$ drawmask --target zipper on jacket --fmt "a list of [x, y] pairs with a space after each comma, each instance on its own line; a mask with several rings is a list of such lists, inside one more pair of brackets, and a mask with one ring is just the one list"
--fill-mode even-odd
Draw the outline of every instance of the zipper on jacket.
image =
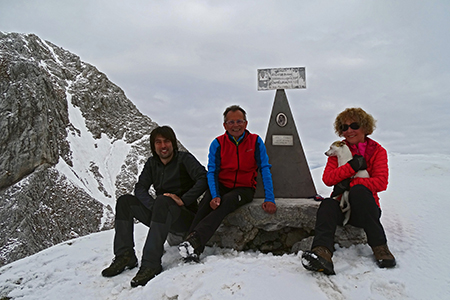
[[239, 154], [239, 150], [238, 148], [240, 143], [236, 145], [237, 162], [237, 168], [235, 176], [234, 184], [233, 188], [237, 187], [236, 186], [237, 178], [239, 170], [240, 165]]

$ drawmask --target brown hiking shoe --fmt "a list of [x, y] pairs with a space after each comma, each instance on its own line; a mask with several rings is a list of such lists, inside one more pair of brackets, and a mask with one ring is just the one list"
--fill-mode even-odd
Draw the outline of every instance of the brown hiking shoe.
[[141, 266], [141, 267], [136, 275], [131, 281], [131, 285], [132, 287], [143, 286], [147, 284], [147, 282], [154, 278], [154, 277], [162, 272], [162, 267], [160, 266], [156, 268], [148, 267]]
[[376, 260], [377, 265], [381, 268], [391, 268], [395, 266], [396, 265], [396, 261], [394, 257], [386, 244], [378, 246], [372, 247], [373, 252]]
[[102, 275], [105, 277], [112, 277], [117, 275], [121, 273], [126, 269], [131, 269], [135, 268], [138, 264], [137, 259], [134, 252], [130, 250], [121, 255], [115, 257], [111, 265], [102, 271]]
[[335, 275], [334, 268], [332, 260], [332, 252], [327, 248], [323, 246], [318, 246], [309, 251], [305, 251], [302, 255], [302, 265], [308, 270], [313, 271], [322, 272], [327, 275]]

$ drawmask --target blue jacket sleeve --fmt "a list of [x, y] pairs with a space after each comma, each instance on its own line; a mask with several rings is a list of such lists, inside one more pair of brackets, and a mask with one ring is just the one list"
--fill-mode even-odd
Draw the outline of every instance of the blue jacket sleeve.
[[218, 177], [220, 170], [220, 164], [221, 160], [220, 153], [220, 144], [217, 139], [214, 139], [210, 146], [209, 150], [208, 159], [208, 164], [207, 179], [212, 198], [220, 197], [219, 188], [219, 182]]
[[256, 158], [257, 163], [261, 173], [264, 188], [265, 196], [265, 202], [268, 201], [275, 203], [275, 199], [273, 191], [273, 185], [271, 172], [270, 170], [271, 166], [269, 163], [269, 158], [267, 154], [266, 148], [262, 139], [258, 136], [256, 144], [259, 151], [255, 153], [260, 156]]

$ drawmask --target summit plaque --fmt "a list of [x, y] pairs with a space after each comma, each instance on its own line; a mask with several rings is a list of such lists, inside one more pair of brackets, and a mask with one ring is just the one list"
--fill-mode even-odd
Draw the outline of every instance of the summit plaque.
[[261, 69], [257, 69], [258, 75], [258, 90], [266, 90], [289, 89], [299, 89], [306, 88], [306, 82], [305, 67], [293, 67], [291, 68], [283, 68]]

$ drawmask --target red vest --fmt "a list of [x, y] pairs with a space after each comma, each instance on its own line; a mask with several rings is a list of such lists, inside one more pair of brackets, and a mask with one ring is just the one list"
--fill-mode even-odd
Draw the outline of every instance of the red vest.
[[255, 157], [256, 143], [258, 135], [249, 133], [247, 130], [244, 138], [237, 146], [235, 142], [230, 140], [229, 136], [226, 133], [216, 138], [220, 145], [220, 156], [221, 160], [220, 164], [219, 181], [221, 183], [228, 188], [243, 187], [251, 187], [256, 188], [257, 164]]

